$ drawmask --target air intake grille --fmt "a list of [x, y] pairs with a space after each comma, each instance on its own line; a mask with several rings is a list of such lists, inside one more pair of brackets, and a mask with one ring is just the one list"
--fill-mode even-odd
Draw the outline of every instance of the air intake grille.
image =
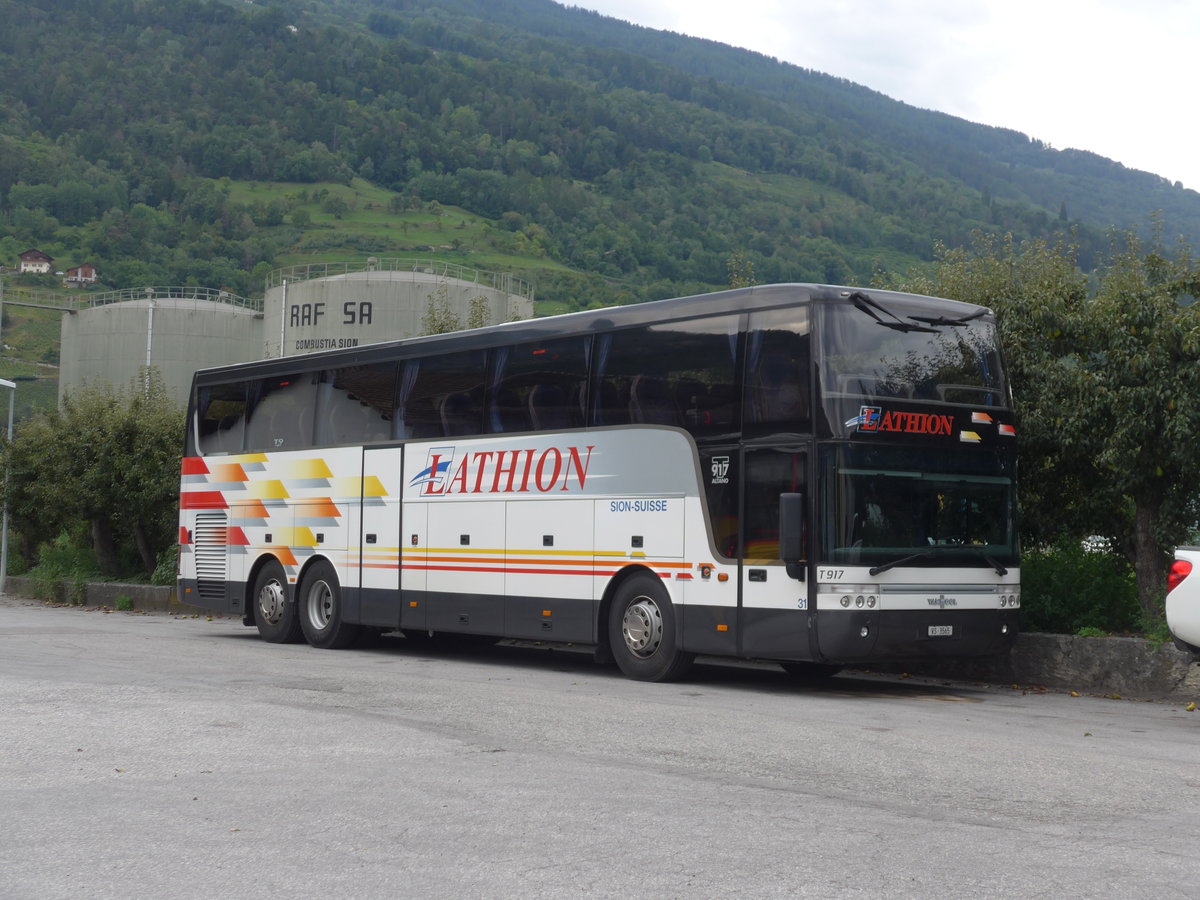
[[198, 593], [205, 600], [219, 601], [224, 599], [227, 576], [227, 514], [223, 512], [197, 512], [194, 535], [194, 549]]

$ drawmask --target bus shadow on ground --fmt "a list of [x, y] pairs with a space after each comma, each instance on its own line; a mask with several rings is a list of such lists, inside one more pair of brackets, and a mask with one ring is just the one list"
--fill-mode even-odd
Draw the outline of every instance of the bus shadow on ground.
[[[988, 692], [983, 686], [849, 669], [831, 677], [805, 678], [786, 673], [774, 662], [700, 657], [690, 671], [672, 684], [676, 686], [719, 689], [740, 689], [782, 694], [808, 694], [824, 697], [893, 699], [981, 703]], [[616, 665], [596, 662], [592, 646], [513, 640], [494, 640], [472, 636], [446, 636], [444, 640], [416, 641], [396, 633], [385, 635], [357, 652], [395, 653], [430, 661], [453, 660], [500, 668], [549, 670], [592, 679], [628, 681]]]

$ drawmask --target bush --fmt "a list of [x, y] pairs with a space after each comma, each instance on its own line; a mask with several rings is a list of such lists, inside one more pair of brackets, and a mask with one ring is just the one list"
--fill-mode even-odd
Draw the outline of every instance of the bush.
[[[146, 370], [144, 380], [120, 390], [86, 386], [65, 397], [59, 407], [22, 422], [11, 442], [1, 441], [0, 466], [8, 472], [3, 491], [14, 530], [22, 536], [21, 549], [30, 564], [37, 546], [51, 543], [60, 555], [67, 547], [55, 537], [65, 531], [75, 538], [75, 546], [91, 545], [95, 566], [110, 580], [140, 569], [144, 577], [154, 572], [161, 550], [176, 545], [182, 411], [168, 395], [156, 370]], [[45, 569], [47, 560], [36, 560], [37, 565]]]
[[1021, 627], [1023, 631], [1075, 634], [1084, 629], [1089, 633], [1116, 633], [1140, 631], [1142, 623], [1133, 570], [1126, 560], [1117, 554], [1086, 549], [1079, 540], [1065, 539], [1046, 549], [1027, 551], [1023, 554], [1021, 573], [1022, 589]]
[[86, 582], [100, 575], [94, 551], [73, 540], [68, 533], [61, 533], [53, 541], [41, 545], [38, 552], [38, 563], [27, 572], [34, 582], [34, 593], [40, 600], [63, 601], [82, 606], [86, 593]]
[[170, 586], [175, 584], [178, 572], [178, 546], [172, 545], [163, 549], [158, 555], [156, 567], [150, 578], [150, 584], [160, 586]]
[[38, 556], [38, 563], [29, 573], [35, 577], [62, 579], [67, 578], [87, 578], [99, 576], [100, 572], [94, 551], [75, 540], [68, 533], [61, 533], [52, 542], [41, 545]]

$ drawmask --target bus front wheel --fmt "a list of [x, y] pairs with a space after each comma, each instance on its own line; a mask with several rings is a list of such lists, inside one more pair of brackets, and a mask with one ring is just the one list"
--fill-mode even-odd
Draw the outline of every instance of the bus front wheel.
[[262, 640], [274, 643], [293, 643], [301, 638], [300, 624], [294, 600], [289, 597], [286, 574], [281, 564], [273, 560], [261, 567], [254, 583], [252, 597], [254, 621]]
[[674, 608], [667, 593], [656, 576], [647, 573], [632, 576], [618, 587], [610, 608], [608, 627], [609, 643], [612, 654], [620, 670], [630, 678], [645, 681], [667, 681], [680, 677], [691, 665], [695, 656], [679, 651]]
[[313, 564], [302, 577], [298, 594], [299, 599], [300, 623], [305, 639], [314, 647], [322, 649], [342, 649], [353, 643], [358, 636], [360, 626], [343, 622], [344, 609], [338, 580], [335, 571], [329, 562], [322, 560]]

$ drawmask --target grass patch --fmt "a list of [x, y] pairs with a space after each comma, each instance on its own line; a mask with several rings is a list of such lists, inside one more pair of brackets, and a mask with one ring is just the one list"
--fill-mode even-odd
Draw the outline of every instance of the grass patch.
[[221, 182], [229, 191], [229, 199], [252, 206], [276, 204], [287, 209], [288, 224], [266, 229], [273, 234], [300, 233], [291, 246], [281, 251], [274, 261], [276, 267], [340, 261], [367, 256], [413, 256], [492, 270], [521, 272], [531, 270], [570, 271], [567, 267], [541, 256], [520, 252], [513, 234], [493, 221], [460, 208], [432, 203], [408, 204], [402, 196], [357, 178], [348, 185], [333, 183], [304, 184], [280, 182]]

